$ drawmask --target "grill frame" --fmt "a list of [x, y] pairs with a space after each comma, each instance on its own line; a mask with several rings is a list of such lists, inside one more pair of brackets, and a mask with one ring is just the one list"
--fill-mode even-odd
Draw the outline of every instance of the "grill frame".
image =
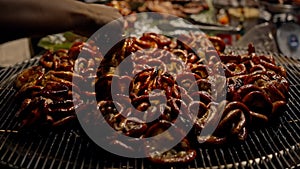
[[[44, 135], [37, 135], [29, 132], [21, 133], [17, 131], [18, 126], [17, 120], [14, 115], [18, 108], [14, 102], [14, 95], [16, 92], [13, 86], [14, 79], [19, 72], [26, 68], [38, 63], [39, 56], [7, 68], [0, 70], [0, 111], [0, 164], [15, 168], [113, 168], [125, 168], [129, 169], [134, 168], [161, 168], [161, 165], [154, 164], [145, 159], [129, 159], [113, 155], [99, 148], [76, 129], [69, 129], [61, 131], [57, 131]], [[277, 64], [285, 67], [287, 71], [290, 84], [290, 95], [287, 109], [279, 120], [279, 123], [250, 133], [246, 141], [233, 146], [229, 145], [221, 147], [203, 147], [198, 149], [198, 158], [191, 163], [177, 166], [165, 166], [162, 168], [204, 168], [208, 167], [213, 168], [285, 168], [300, 167], [300, 133], [300, 115], [295, 114], [300, 111], [300, 79], [296, 79], [300, 74], [300, 60], [293, 59], [279, 54], [258, 51], [259, 54], [272, 54], [275, 58]], [[228, 48], [227, 51], [233, 50], [241, 54], [246, 52], [246, 49]]]

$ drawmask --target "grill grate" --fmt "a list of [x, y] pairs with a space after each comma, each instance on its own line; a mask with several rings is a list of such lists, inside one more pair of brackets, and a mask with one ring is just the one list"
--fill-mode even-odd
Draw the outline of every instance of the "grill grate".
[[[88, 168], [86, 169], [111, 168], [131, 169], [140, 168], [161, 168], [161, 166], [151, 163], [145, 159], [129, 159], [113, 155], [99, 148], [77, 130], [68, 130], [53, 132], [46, 135], [38, 135], [30, 133], [21, 133], [17, 131], [17, 121], [14, 115], [18, 108], [14, 103], [14, 96], [16, 92], [13, 87], [13, 83], [14, 79], [19, 72], [28, 67], [38, 63], [38, 57], [19, 64], [0, 70], [0, 163], [15, 168], [32, 168], [67, 169]], [[288, 77], [290, 84], [290, 96], [287, 110], [279, 120], [279, 123], [251, 133], [245, 142], [233, 146], [213, 147], [203, 147], [198, 149], [198, 158], [189, 164], [177, 166], [165, 166], [162, 168], [205, 168], [207, 167], [216, 168], [283, 168], [300, 167], [300, 113], [300, 78], [300, 61], [279, 55], [273, 53], [278, 64], [282, 65], [287, 69]], [[240, 50], [240, 52], [245, 52], [245, 50]]]

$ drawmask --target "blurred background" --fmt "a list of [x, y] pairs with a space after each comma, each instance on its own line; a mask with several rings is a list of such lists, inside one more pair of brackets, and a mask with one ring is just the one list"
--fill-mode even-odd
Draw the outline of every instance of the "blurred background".
[[[201, 30], [208, 34], [219, 36], [229, 45], [244, 47], [251, 43], [255, 44], [256, 48], [258, 49], [281, 53], [290, 57], [300, 58], [300, 49], [299, 45], [300, 31], [299, 21], [300, 19], [300, 5], [299, 0], [219, 0], [175, 1], [158, 1], [136, 0], [111, 1], [107, 0], [83, 0], [87, 3], [99, 3], [116, 7], [124, 16], [140, 12], [145, 12], [149, 11], [160, 12], [164, 12], [181, 17], [196, 25], [200, 26]], [[49, 35], [45, 37], [27, 38], [0, 44], [0, 67], [10, 66], [40, 54], [45, 50], [50, 49], [54, 50], [57, 48], [69, 48], [72, 43], [85, 38], [69, 32], [64, 32], [54, 35]], [[185, 25], [181, 23], [178, 26], [184, 27]]]

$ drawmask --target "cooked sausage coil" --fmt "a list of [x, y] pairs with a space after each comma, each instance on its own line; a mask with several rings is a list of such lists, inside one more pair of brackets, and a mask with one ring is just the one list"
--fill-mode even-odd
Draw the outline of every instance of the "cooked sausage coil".
[[[227, 54], [223, 53], [225, 46], [219, 38], [208, 38], [213, 42], [214, 48], [210, 47], [204, 48], [209, 45], [209, 41], [204, 41], [198, 40], [207, 38], [203, 35], [181, 35], [178, 41], [171, 40], [164, 36], [151, 33], [147, 33], [139, 38], [129, 38], [122, 49], [126, 51], [127, 55], [119, 57], [125, 58], [127, 68], [117, 78], [119, 79], [123, 77], [130, 81], [129, 91], [119, 93], [121, 97], [127, 98], [127, 104], [132, 104], [137, 110], [124, 108], [129, 112], [134, 114], [136, 110], [145, 112], [149, 118], [150, 96], [151, 92], [156, 89], [165, 91], [161, 96], [165, 97], [166, 106], [162, 109], [159, 109], [157, 120], [147, 123], [143, 116], [139, 116], [140, 125], [145, 124], [144, 133], [139, 133], [138, 137], [147, 137], [148, 133], [163, 132], [167, 127], [161, 124], [162, 121], [173, 124], [180, 112], [187, 115], [182, 116], [191, 121], [196, 119], [193, 125], [193, 137], [187, 137], [182, 142], [193, 145], [204, 142], [207, 144], [223, 144], [229, 141], [241, 141], [246, 139], [248, 134], [254, 126], [259, 126], [263, 125], [280, 114], [287, 102], [289, 84], [286, 79], [286, 73], [284, 68], [276, 65], [273, 56], [257, 55], [253, 46], [249, 45], [248, 54], [238, 55], [233, 52]], [[164, 163], [190, 161], [195, 151], [191, 147], [180, 151], [184, 151], [185, 156], [179, 158], [176, 154], [178, 150], [174, 149], [162, 154], [152, 154], [149, 159], [155, 162]], [[205, 136], [200, 134], [205, 127], [217, 124], [215, 131], [211, 135]], [[223, 86], [226, 90], [226, 96], [224, 100], [219, 100], [213, 93], [219, 93]], [[204, 50], [205, 56], [199, 57], [192, 51], [196, 46]], [[212, 76], [221, 72], [223, 71], [226, 78], [222, 83], [218, 83], [218, 76], [214, 77]], [[101, 75], [102, 79], [110, 75]], [[196, 114], [196, 117], [189, 114]], [[114, 120], [114, 122], [119, 121], [123, 120]], [[117, 113], [116, 117], [120, 117]], [[180, 142], [176, 147], [180, 146]]]
[[[81, 96], [96, 95], [91, 91], [86, 91], [81, 89], [76, 85], [97, 78], [95, 74], [92, 78], [90, 72], [95, 72], [97, 68], [95, 67], [101, 58], [101, 55], [94, 46], [83, 43], [76, 43], [68, 50], [48, 51], [39, 59], [39, 65], [26, 69], [18, 75], [15, 82], [15, 86], [18, 90], [16, 97], [21, 103], [20, 108], [17, 113], [17, 116], [20, 120], [20, 127], [23, 129], [27, 128], [44, 129], [49, 129], [64, 125], [76, 120], [75, 108], [81, 106], [84, 100]], [[77, 61], [77, 58], [81, 51], [82, 56]], [[77, 84], [72, 81], [77, 80]]]
[[[182, 163], [192, 161], [196, 156], [196, 149], [201, 143], [219, 145], [232, 141], [242, 141], [246, 139], [248, 134], [255, 127], [263, 126], [282, 114], [288, 100], [289, 85], [285, 68], [276, 65], [275, 60], [272, 55], [260, 55], [256, 53], [253, 45], [248, 45], [248, 53], [239, 55], [234, 52], [224, 53], [225, 45], [221, 39], [216, 37], [208, 37], [202, 34], [197, 35], [193, 34], [179, 36], [178, 40], [154, 33], [146, 33], [139, 37], [130, 37], [123, 40], [118, 44], [103, 57], [94, 46], [84, 43], [77, 43], [68, 51], [62, 50], [54, 53], [48, 52], [42, 57], [38, 66], [23, 71], [16, 80], [16, 86], [19, 90], [17, 97], [23, 102], [18, 115], [22, 122], [22, 126], [34, 126], [47, 124], [54, 127], [76, 119], [75, 108], [81, 107], [81, 113], [85, 114], [85, 100], [95, 96], [100, 112], [86, 112], [86, 122], [100, 123], [97, 117], [102, 115], [108, 124], [117, 132], [134, 138], [145, 138], [157, 135], [174, 125], [179, 115], [181, 120], [191, 126], [191, 130], [187, 136], [172, 149], [164, 153], [149, 154], [149, 160], [158, 163]], [[78, 81], [88, 82], [96, 91], [85, 90], [73, 83], [72, 78]], [[209, 135], [201, 135], [202, 130], [215, 126], [215, 130]], [[89, 57], [78, 57], [79, 53], [84, 53]], [[194, 49], [199, 49], [202, 56], [198, 55]], [[72, 97], [77, 102], [71, 102]], [[129, 148], [122, 143], [123, 148]], [[121, 143], [116, 138], [115, 142]]]

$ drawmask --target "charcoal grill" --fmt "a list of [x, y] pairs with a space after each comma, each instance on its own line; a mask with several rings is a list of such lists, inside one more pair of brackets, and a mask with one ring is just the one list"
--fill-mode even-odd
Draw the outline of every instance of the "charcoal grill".
[[[122, 169], [151, 168], [211, 168], [296, 168], [300, 167], [300, 71], [300, 61], [295, 59], [286, 57], [279, 54], [273, 54], [278, 64], [282, 65], [287, 69], [288, 79], [290, 83], [290, 95], [287, 109], [279, 120], [278, 124], [271, 125], [266, 128], [252, 132], [245, 142], [234, 145], [228, 145], [220, 147], [202, 147], [198, 149], [198, 156], [192, 163], [176, 166], [163, 166], [154, 164], [146, 159], [131, 159], [117, 156], [109, 153], [99, 148], [76, 128], [59, 131], [54, 131], [48, 134], [42, 135], [34, 134], [29, 132], [21, 133], [18, 129], [18, 123], [15, 114], [18, 108], [14, 101], [14, 96], [16, 92], [13, 87], [13, 82], [17, 74], [24, 69], [38, 63], [39, 56], [32, 59], [10, 67], [0, 70], [0, 164], [15, 168], [24, 168], [53, 169], [102, 168], [118, 168]], [[247, 52], [245, 49], [234, 49], [241, 53]], [[263, 54], [269, 54], [265, 52], [260, 52]]]

